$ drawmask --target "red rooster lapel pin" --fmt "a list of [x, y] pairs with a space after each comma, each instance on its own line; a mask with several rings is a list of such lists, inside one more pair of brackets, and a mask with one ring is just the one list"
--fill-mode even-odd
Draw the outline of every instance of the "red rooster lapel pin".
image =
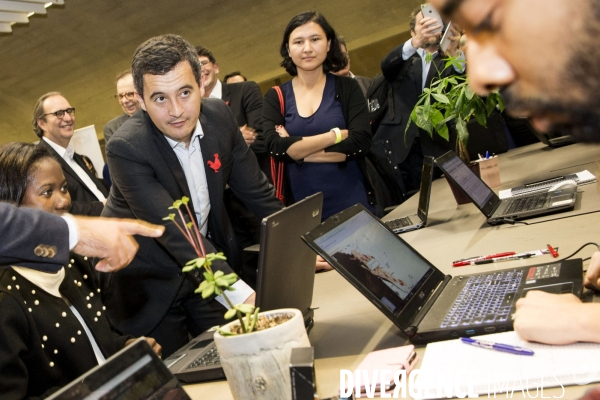
[[214, 156], [214, 161], [212, 160], [208, 160], [207, 163], [210, 168], [214, 170], [214, 171], [216, 174], [221, 166], [221, 162], [217, 153], [215, 153]]

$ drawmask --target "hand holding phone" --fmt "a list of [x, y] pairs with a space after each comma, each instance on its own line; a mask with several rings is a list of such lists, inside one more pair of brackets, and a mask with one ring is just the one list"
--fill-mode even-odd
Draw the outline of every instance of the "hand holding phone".
[[431, 18], [435, 20], [439, 26], [440, 27], [430, 32], [432, 34], [437, 34], [441, 32], [442, 32], [444, 25], [443, 21], [440, 15], [437, 11], [431, 4], [427, 3], [421, 5], [421, 11], [424, 19], [428, 17]]

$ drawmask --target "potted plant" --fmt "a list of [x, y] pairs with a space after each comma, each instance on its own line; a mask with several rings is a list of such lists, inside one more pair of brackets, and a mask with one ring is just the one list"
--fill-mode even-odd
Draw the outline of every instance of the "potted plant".
[[[426, 131], [432, 137], [434, 133], [449, 142], [450, 138], [450, 130], [448, 123], [453, 121], [456, 132], [456, 151], [460, 158], [469, 166], [470, 160], [467, 145], [469, 138], [469, 133], [467, 129], [467, 123], [474, 117], [480, 125], [487, 127], [487, 119], [495, 109], [504, 110], [504, 104], [498, 89], [492, 92], [483, 100], [470, 89], [467, 75], [457, 75], [442, 77], [442, 73], [448, 68], [460, 67], [464, 61], [454, 57], [448, 57], [443, 70], [438, 72], [438, 76], [432, 82], [430, 88], [425, 88], [413, 110], [405, 131], [406, 134], [411, 123], [415, 123], [418, 127]], [[450, 185], [459, 205], [471, 201], [462, 192], [461, 188], [455, 188]], [[462, 194], [464, 199], [458, 198], [457, 193]], [[431, 58], [431, 53], [426, 56]]]
[[[165, 219], [173, 222], [193, 247], [198, 257], [186, 263], [183, 272], [191, 272], [196, 269], [203, 269], [204, 279], [195, 292], [201, 294], [204, 299], [214, 295], [222, 295], [230, 308], [225, 314], [225, 319], [237, 319], [217, 329], [214, 336], [215, 342], [220, 355], [220, 359], [231, 391], [235, 399], [291, 400], [289, 364], [292, 347], [310, 347], [304, 324], [302, 313], [295, 309], [283, 309], [259, 313], [259, 308], [246, 304], [233, 305], [225, 292], [235, 290], [232, 286], [238, 278], [235, 273], [225, 274], [221, 271], [212, 271], [212, 263], [216, 260], [226, 260], [223, 253], [206, 253], [201, 235], [188, 205], [189, 199], [184, 197], [174, 202], [170, 209], [176, 209], [180, 222], [176, 219], [176, 213], [169, 214]], [[186, 223], [181, 206], [184, 206], [192, 222]]]

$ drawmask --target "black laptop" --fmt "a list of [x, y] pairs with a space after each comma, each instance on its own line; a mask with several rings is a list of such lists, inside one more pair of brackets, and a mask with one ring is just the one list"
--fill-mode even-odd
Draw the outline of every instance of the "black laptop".
[[434, 161], [433, 157], [425, 156], [423, 162], [418, 205], [417, 214], [407, 216], [394, 219], [386, 222], [387, 225], [396, 233], [401, 233], [418, 229], [426, 226], [430, 200], [431, 188], [433, 177]]
[[516, 300], [530, 290], [542, 290], [554, 293], [573, 293], [580, 298], [582, 291], [582, 259], [576, 259], [508, 269], [473, 275], [446, 276], [361, 205], [357, 204], [331, 217], [303, 237], [307, 244], [319, 254], [387, 316], [414, 344], [419, 344], [460, 337], [513, 330], [512, 316]]
[[[303, 312], [306, 327], [308, 331], [313, 325], [313, 312], [311, 305], [313, 293], [316, 256], [312, 250], [304, 244], [300, 236], [319, 225], [321, 218], [323, 195], [319, 192], [263, 219], [261, 223], [261, 241], [259, 259], [256, 305], [263, 311], [284, 308], [296, 308]], [[213, 339], [214, 331], [209, 331], [199, 335], [164, 361], [173, 374], [182, 382], [191, 383], [225, 378]]]
[[94, 368], [50, 396], [47, 400], [98, 400], [102, 399], [119, 400], [137, 399], [158, 400], [186, 400], [190, 399], [179, 383], [142, 337], [111, 357], [104, 363]]
[[447, 178], [461, 188], [465, 193], [487, 218], [487, 222], [492, 225], [535, 217], [572, 210], [575, 204], [577, 193], [577, 187], [566, 188], [553, 191], [512, 198], [500, 199], [491, 188], [476, 175], [469, 168], [452, 150], [434, 160], [439, 168], [443, 171]]

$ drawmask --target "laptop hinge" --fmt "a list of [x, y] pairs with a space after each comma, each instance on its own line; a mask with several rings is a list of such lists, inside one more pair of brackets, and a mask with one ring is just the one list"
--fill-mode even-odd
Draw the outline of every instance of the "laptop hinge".
[[445, 275], [444, 279], [438, 285], [431, 293], [428, 299], [425, 301], [423, 306], [415, 316], [412, 322], [413, 322], [412, 326], [407, 327], [404, 331], [409, 338], [414, 337], [417, 333], [418, 327], [423, 319], [427, 314], [436, 301], [452, 278], [452, 275]]

